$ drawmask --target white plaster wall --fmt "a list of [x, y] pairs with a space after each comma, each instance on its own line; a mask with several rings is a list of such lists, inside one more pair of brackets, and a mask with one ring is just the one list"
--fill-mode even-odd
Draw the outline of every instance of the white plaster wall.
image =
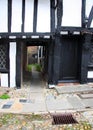
[[10, 42], [10, 51], [9, 55], [10, 59], [10, 87], [15, 87], [16, 85], [16, 42]]
[[34, 4], [34, 0], [26, 0], [25, 14], [25, 24], [24, 28], [25, 32], [33, 32], [33, 16]]
[[12, 26], [11, 31], [14, 32], [21, 32], [22, 18], [22, 0], [12, 0]]
[[88, 71], [87, 79], [88, 78], [93, 78], [93, 71]]
[[[82, 0], [63, 0], [63, 15], [62, 26], [81, 26], [81, 4]], [[37, 32], [50, 32], [50, 0], [38, 0], [38, 5], [37, 26]], [[22, 0], [12, 0], [12, 32], [19, 32], [21, 31], [22, 19]], [[33, 28], [33, 10], [34, 0], [26, 0], [25, 17], [25, 32], [32, 32]], [[0, 32], [7, 32], [8, 30], [7, 24], [8, 20], [7, 13], [8, 15], [7, 9], [8, 11], [7, 1], [9, 0], [0, 0], [0, 19], [1, 17], [0, 24]], [[92, 5], [93, 7], [93, 0], [86, 0], [86, 15], [88, 18]], [[93, 26], [93, 20], [91, 26], [92, 28]]]
[[62, 26], [77, 26], [77, 27], [81, 26], [81, 2], [83, 1], [79, 0], [63, 0], [63, 15], [62, 22]]
[[4, 87], [8, 87], [8, 74], [4, 73], [2, 73], [1, 75], [0, 73], [1, 77], [1, 86]]
[[38, 9], [37, 22], [37, 32], [50, 32], [50, 0], [38, 0]]
[[7, 24], [8, 20], [7, 13], [7, 0], [0, 0], [0, 32], [7, 32], [8, 30]]

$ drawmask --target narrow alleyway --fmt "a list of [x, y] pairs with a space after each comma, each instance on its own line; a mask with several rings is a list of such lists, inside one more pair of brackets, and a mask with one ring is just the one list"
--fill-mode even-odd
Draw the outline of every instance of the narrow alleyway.
[[44, 89], [45, 84], [42, 78], [41, 72], [36, 71], [33, 66], [32, 70], [31, 79], [31, 92], [33, 92], [42, 93]]

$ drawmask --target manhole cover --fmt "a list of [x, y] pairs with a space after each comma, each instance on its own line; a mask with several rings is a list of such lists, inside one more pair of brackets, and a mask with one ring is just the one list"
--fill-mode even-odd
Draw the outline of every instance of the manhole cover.
[[66, 113], [68, 114], [64, 113], [66, 114], [56, 114], [52, 115], [53, 117], [53, 125], [64, 124], [71, 124], [78, 123], [71, 113]]
[[6, 105], [3, 105], [2, 109], [8, 109], [13, 105], [9, 105], [5, 104]]

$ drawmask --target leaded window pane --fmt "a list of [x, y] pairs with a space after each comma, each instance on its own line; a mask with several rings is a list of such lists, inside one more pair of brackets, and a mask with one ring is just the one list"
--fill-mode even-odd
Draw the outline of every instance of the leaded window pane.
[[0, 44], [0, 70], [7, 70], [8, 69], [7, 60], [8, 62], [7, 55], [8, 54], [7, 51], [8, 53], [7, 49], [8, 51], [7, 46], [8, 48], [7, 44]]

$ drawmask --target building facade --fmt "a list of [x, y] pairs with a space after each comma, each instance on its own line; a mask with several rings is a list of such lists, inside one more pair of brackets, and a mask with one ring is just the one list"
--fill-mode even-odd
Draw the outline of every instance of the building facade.
[[93, 82], [93, 21], [92, 23], [93, 15], [93, 3], [89, 0], [32, 0], [0, 0], [0, 72], [1, 86], [22, 88], [21, 87], [23, 80], [23, 72], [24, 64], [27, 60], [24, 54], [28, 46], [43, 46], [45, 54], [44, 65], [44, 69], [47, 74], [47, 80], [48, 84], [57, 84], [61, 82], [78, 82], [82, 83]]

